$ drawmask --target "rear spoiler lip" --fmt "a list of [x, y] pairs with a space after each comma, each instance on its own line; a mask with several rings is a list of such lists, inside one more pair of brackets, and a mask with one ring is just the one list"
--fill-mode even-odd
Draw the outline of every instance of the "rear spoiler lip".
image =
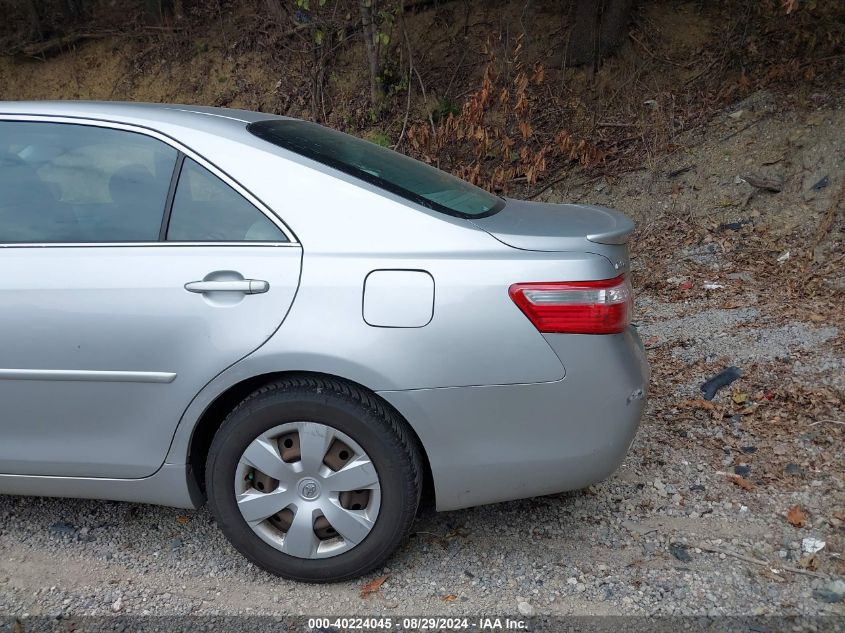
[[597, 233], [590, 234], [586, 236], [587, 240], [594, 243], [609, 245], [622, 245], [627, 243], [635, 228], [634, 222], [625, 214], [615, 210], [604, 207], [599, 207], [603, 210], [612, 212], [615, 217], [616, 225], [611, 229]]
[[[498, 213], [485, 217], [469, 220], [474, 226], [486, 232], [505, 245], [522, 250], [545, 252], [562, 252], [582, 249], [588, 243], [617, 246], [625, 245], [635, 228], [634, 223], [628, 216], [618, 210], [599, 205], [563, 203], [544, 203], [506, 199], [504, 208]], [[572, 214], [572, 221], [567, 221], [568, 214]]]

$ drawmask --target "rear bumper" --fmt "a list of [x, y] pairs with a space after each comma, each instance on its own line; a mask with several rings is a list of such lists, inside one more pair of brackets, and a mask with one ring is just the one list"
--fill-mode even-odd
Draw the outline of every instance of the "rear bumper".
[[546, 340], [564, 364], [567, 375], [560, 381], [517, 385], [463, 387], [379, 392], [407, 419], [421, 438], [432, 468], [438, 510], [447, 510], [579, 489], [606, 478], [619, 466], [632, 442], [641, 419], [645, 403], [649, 371], [641, 342], [634, 328], [617, 335], [546, 335]]

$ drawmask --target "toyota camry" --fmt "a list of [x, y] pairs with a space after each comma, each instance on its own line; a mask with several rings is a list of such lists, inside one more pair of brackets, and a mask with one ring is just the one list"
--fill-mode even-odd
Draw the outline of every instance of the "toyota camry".
[[591, 205], [534, 203], [501, 198], [410, 157], [310, 122], [247, 111], [189, 106], [74, 102], [0, 102], [0, 493], [109, 499], [193, 508], [207, 502], [221, 530], [244, 556], [275, 575], [320, 583], [353, 578], [382, 565], [409, 532], [424, 488], [441, 511], [578, 489], [608, 477], [619, 465], [636, 435], [645, 401], [648, 365], [633, 325], [628, 245], [633, 223], [618, 211]]

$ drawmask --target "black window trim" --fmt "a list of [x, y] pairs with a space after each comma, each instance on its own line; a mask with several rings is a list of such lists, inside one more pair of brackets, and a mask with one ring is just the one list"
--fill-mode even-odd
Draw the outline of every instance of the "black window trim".
[[[156, 240], [146, 241], [77, 242], [0, 242], [0, 250], [10, 248], [66, 248], [174, 246], [248, 246], [301, 247], [299, 240], [293, 231], [259, 198], [240, 182], [206, 158], [183, 143], [165, 133], [150, 127], [136, 123], [99, 118], [59, 114], [0, 112], [0, 122], [36, 122], [91, 126], [137, 133], [157, 140], [176, 150], [177, 154], [192, 159], [242, 196], [279, 229], [288, 241], [169, 241], [161, 239], [161, 232]], [[174, 167], [174, 172], [177, 166], [181, 169], [181, 163], [177, 157], [177, 163]], [[173, 185], [173, 174], [171, 174], [171, 185]]]
[[160, 242], [166, 241], [167, 232], [168, 230], [176, 191], [181, 174], [182, 168], [185, 158], [185, 154], [179, 150], [176, 162], [174, 165], [166, 198], [165, 205], [160, 228], [158, 240]]

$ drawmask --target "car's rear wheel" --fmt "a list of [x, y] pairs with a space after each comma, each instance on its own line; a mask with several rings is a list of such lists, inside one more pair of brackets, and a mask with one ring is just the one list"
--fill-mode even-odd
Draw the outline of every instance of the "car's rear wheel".
[[208, 456], [206, 478], [210, 506], [224, 534], [239, 551], [257, 565], [277, 575], [303, 581], [330, 582], [357, 577], [383, 564], [404, 538], [416, 514], [421, 489], [422, 467], [417, 444], [403, 421], [376, 396], [338, 379], [306, 376], [280, 380], [255, 391], [230, 413], [214, 437]]

